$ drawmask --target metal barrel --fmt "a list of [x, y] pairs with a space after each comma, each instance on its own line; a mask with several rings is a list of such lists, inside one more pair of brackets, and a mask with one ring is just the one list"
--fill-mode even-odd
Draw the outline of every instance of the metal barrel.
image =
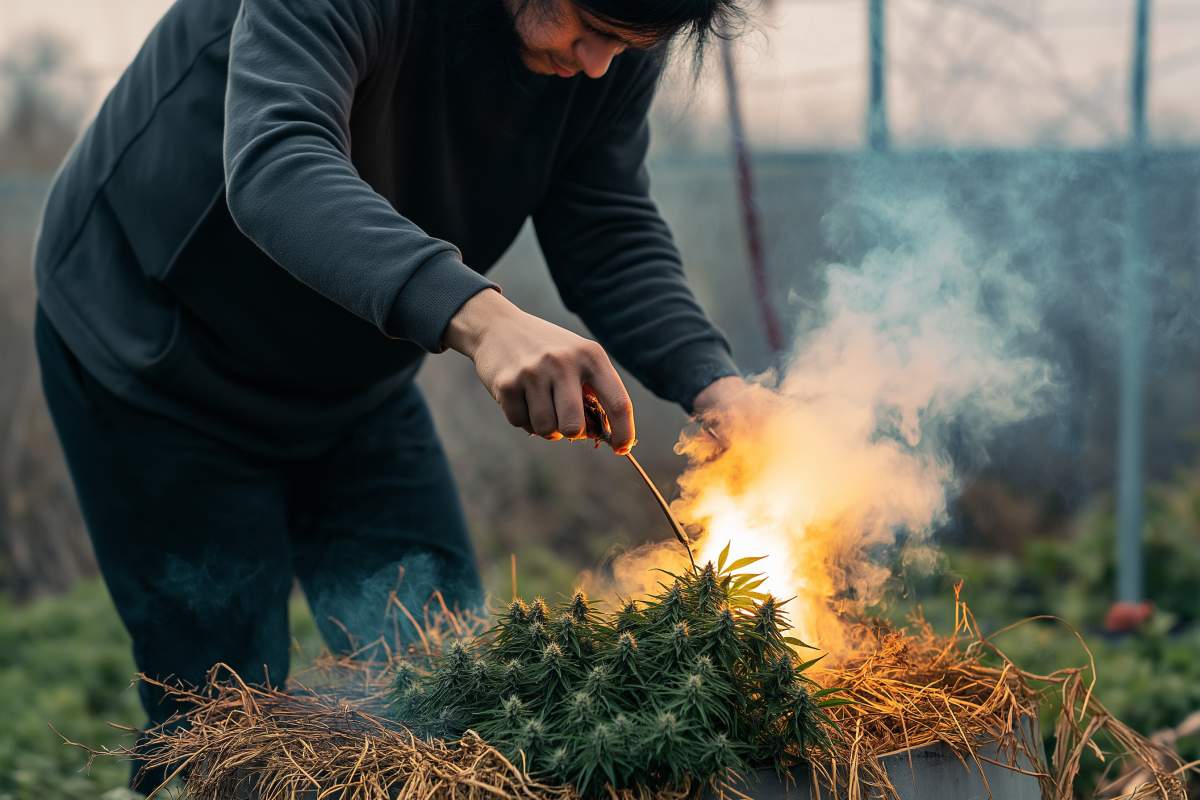
[[[946, 744], [937, 744], [891, 754], [882, 761], [900, 800], [1042, 800], [1039, 779], [1033, 773], [1045, 770], [1037, 721], [1025, 719], [1021, 739], [1035, 755], [1037, 762], [1022, 753], [1015, 758], [1014, 769], [1002, 765], [1014, 761], [994, 743], [976, 747], [977, 758], [959, 758]], [[808, 767], [798, 767], [782, 780], [773, 770], [758, 770], [749, 777], [746, 785], [735, 788], [756, 800], [831, 800], [845, 795], [844, 789], [836, 795], [813, 785]], [[873, 800], [885, 798], [883, 794], [868, 791], [864, 796]]]

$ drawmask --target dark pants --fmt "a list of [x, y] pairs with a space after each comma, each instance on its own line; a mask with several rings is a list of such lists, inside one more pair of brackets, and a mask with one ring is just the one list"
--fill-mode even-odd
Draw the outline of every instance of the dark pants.
[[[433, 589], [441, 589], [449, 602], [468, 607], [481, 601], [481, 589], [453, 479], [419, 388], [408, 385], [317, 457], [304, 460], [271, 460], [256, 456], [165, 417], [141, 411], [107, 391], [86, 372], [39, 309], [35, 334], [44, 387], [102, 575], [132, 641], [136, 668], [149, 676], [201, 684], [210, 666], [227, 663], [249, 682], [281, 685], [289, 669], [288, 599], [294, 578], [300, 582], [327, 645], [343, 653], [386, 636], [394, 639], [395, 615], [386, 614], [390, 591], [417, 614]], [[147, 684], [139, 684], [141, 699], [152, 724], [160, 724], [179, 709]], [[140, 787], [152, 788], [161, 776], [146, 775]]]

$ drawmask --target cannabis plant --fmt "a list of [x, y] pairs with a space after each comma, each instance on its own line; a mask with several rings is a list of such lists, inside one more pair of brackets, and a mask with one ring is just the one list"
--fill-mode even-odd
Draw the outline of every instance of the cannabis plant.
[[396, 675], [392, 706], [397, 718], [426, 736], [454, 737], [471, 728], [530, 773], [548, 781], [573, 784], [585, 797], [601, 796], [607, 787], [653, 789], [724, 778], [745, 768], [771, 765], [781, 771], [804, 760], [807, 749], [825, 747], [832, 724], [823, 709], [844, 702], [803, 674], [820, 659], [801, 660], [795, 652], [809, 646], [791, 636], [782, 603], [759, 591], [763, 576], [740, 571], [761, 559], [747, 558], [727, 564], [728, 546], [716, 562], [677, 575], [666, 572], [659, 593], [642, 602], [627, 601], [613, 613], [600, 613], [580, 591], [561, 607], [551, 608], [542, 600], [514, 600], [487, 634], [467, 644], [455, 643], [424, 673], [406, 667]]

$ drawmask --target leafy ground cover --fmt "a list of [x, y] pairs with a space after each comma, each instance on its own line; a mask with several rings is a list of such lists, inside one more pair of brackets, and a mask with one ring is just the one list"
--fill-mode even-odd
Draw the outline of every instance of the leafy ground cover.
[[[47, 724], [53, 724], [65, 737], [97, 747], [131, 745], [129, 736], [108, 724], [137, 725], [144, 720], [132, 682], [135, 671], [128, 638], [100, 581], [85, 581], [66, 595], [16, 607], [0, 600], [0, 704], [5, 722], [0, 727], [0, 800], [124, 800], [129, 768], [121, 761], [98, 759], [88, 771], [79, 750], [64, 746]], [[297, 644], [299, 661], [318, 651], [318, 634], [305, 604], [298, 597], [292, 607], [292, 632]]]
[[89, 581], [65, 596], [18, 608], [0, 604], [0, 704], [5, 708], [3, 725], [0, 729], [0, 800], [39, 800], [43, 798], [94, 799], [105, 790], [125, 785], [128, 768], [115, 762], [97, 764], [90, 774], [83, 774], [80, 753], [63, 747], [46, 723], [52, 722], [78, 740], [115, 745], [121, 743], [121, 735], [106, 724], [111, 721], [132, 726], [142, 718], [135, 691], [130, 686], [133, 668], [128, 639], [101, 585]]

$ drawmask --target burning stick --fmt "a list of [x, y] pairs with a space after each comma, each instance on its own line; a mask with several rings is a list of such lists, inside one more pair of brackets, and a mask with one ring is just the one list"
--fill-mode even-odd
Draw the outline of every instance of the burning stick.
[[[697, 568], [690, 540], [683, 528], [671, 511], [669, 505], [653, 481], [630, 451], [624, 455], [635, 469], [654, 497], [670, 525], [675, 537], [686, 550], [694, 572]], [[585, 388], [583, 396], [587, 435], [595, 441], [598, 445], [602, 442], [612, 446], [612, 431], [606, 412], [594, 392], [589, 388]]]

